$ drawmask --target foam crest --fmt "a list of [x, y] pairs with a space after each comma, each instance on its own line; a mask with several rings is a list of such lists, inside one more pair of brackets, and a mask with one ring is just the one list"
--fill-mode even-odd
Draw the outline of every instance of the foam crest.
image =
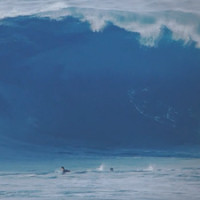
[[140, 40], [141, 44], [154, 47], [162, 34], [162, 26], [166, 27], [172, 31], [172, 36], [174, 40], [183, 40], [185, 44], [189, 43], [192, 41], [196, 43], [196, 47], [200, 48], [200, 4], [197, 0], [183, 1], [162, 0], [161, 2], [157, 0], [148, 0], [150, 1], [142, 0], [127, 0], [123, 1], [105, 0], [101, 1], [95, 0], [83, 0], [85, 1], [77, 0], [46, 0], [48, 1], [34, 0], [29, 1], [21, 0], [16, 0], [12, 1], [10, 0], [6, 1], [0, 2], [0, 19], [11, 17], [33, 15], [44, 17], [48, 17], [56, 19], [59, 19], [65, 16], [72, 16], [80, 19], [80, 20], [89, 22], [91, 26], [92, 31], [101, 31], [109, 22], [128, 31], [140, 33]]
[[126, 0], [122, 1], [116, 0], [101, 0], [103, 1], [95, 0], [45, 0], [47, 1], [39, 0], [28, 0], [30, 1], [22, 0], [9, 0], [5, 1], [0, 1], [0, 8], [1, 18], [6, 17], [13, 16], [13, 14], [17, 15], [32, 14], [36, 14], [42, 11], [50, 11], [64, 8], [68, 7], [87, 8], [92, 8], [106, 10], [116, 10], [141, 13], [142, 12], [156, 12], [169, 10], [174, 11], [180, 11], [194, 13], [200, 13], [200, 5], [199, 1], [193, 0], [187, 0], [183, 1], [175, 0], [161, 0], [163, 1], [155, 0]]

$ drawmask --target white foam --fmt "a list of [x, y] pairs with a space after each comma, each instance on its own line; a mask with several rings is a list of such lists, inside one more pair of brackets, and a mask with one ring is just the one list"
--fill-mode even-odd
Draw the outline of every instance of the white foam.
[[104, 165], [102, 164], [96, 169], [99, 171], [104, 171]]
[[172, 31], [172, 36], [174, 40], [183, 40], [186, 44], [192, 41], [196, 42], [196, 47], [200, 47], [200, 1], [194, 0], [186, 0], [182, 1], [178, 0], [125, 0], [123, 1], [115, 0], [48, 0], [44, 1], [40, 0], [8, 0], [6, 1], [0, 0], [0, 19], [25, 15], [35, 15], [46, 16], [59, 19], [61, 17], [70, 15], [79, 18], [83, 21], [87, 21], [90, 23], [92, 31], [101, 31], [106, 25], [108, 21], [128, 31], [139, 33], [141, 37], [140, 42], [145, 45], [150, 46], [154, 46], [162, 33], [162, 27], [165, 26]]
[[[195, 200], [199, 200], [199, 175], [200, 171], [199, 166], [199, 159], [191, 159], [156, 158], [151, 158], [149, 157], [136, 159], [121, 157], [116, 162], [116, 158], [109, 158], [109, 164], [116, 164], [116, 172], [110, 173], [107, 171], [99, 173], [92, 171], [84, 174], [74, 173], [70, 173], [66, 176], [60, 175], [54, 172], [47, 173], [43, 173], [47, 168], [51, 171], [58, 161], [56, 160], [52, 160], [46, 163], [38, 161], [30, 166], [27, 166], [27, 162], [24, 162], [24, 168], [22, 171], [16, 172], [17, 166], [12, 162], [13, 171], [7, 171], [9, 169], [1, 170], [0, 177], [1, 199], [6, 199], [19, 200], [23, 199], [52, 200], [59, 199], [82, 200], [86, 200], [113, 199], [117, 200], [128, 199], [145, 199], [180, 200], [186, 200], [190, 199]], [[71, 160], [73, 166], [78, 166], [84, 169], [86, 168], [85, 163], [95, 163], [100, 161], [95, 159], [86, 160], [81, 164], [78, 158]], [[153, 163], [153, 167], [151, 164], [147, 169], [144, 169], [144, 163]], [[26, 171], [29, 167], [36, 172], [35, 173]], [[137, 166], [141, 170], [131, 171]]]
[[100, 0], [102, 1], [96, 0], [44, 0], [46, 1], [40, 0], [5, 0], [7, 1], [0, 0], [0, 8], [1, 18], [5, 17], [30, 14], [36, 14], [40, 12], [47, 11], [52, 11], [60, 9], [69, 7], [86, 8], [92, 8], [106, 10], [117, 10], [124, 11], [141, 13], [146, 12], [156, 12], [169, 10], [174, 11], [178, 11], [194, 13], [200, 13], [200, 5], [199, 1], [195, 0], [186, 0], [182, 1], [178, 0], [126, 0], [122, 1], [118, 0]]
[[151, 165], [150, 165], [145, 169], [148, 171], [154, 171], [154, 167]]

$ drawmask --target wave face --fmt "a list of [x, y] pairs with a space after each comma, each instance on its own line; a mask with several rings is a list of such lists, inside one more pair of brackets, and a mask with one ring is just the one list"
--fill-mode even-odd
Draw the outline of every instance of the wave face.
[[[5, 13], [1, 12], [0, 31], [0, 139], [6, 143], [17, 141], [34, 144], [51, 145], [82, 144], [89, 147], [121, 147], [150, 148], [173, 147], [181, 145], [200, 145], [199, 127], [200, 111], [199, 103], [200, 99], [199, 77], [200, 73], [199, 26], [199, 4], [194, 2], [189, 4], [185, 1], [179, 8], [167, 0], [164, 8], [160, 3], [153, 7], [154, 0], [147, 4], [134, 1], [123, 3], [111, 4], [86, 1], [81, 4], [70, 1], [48, 1], [48, 6], [43, 5], [42, 1], [33, 2], [17, 1], [12, 5], [15, 10], [2, 3]], [[137, 3], [137, 7], [129, 6], [131, 2]], [[97, 3], [99, 10], [93, 9]], [[141, 8], [145, 13], [140, 13]]]

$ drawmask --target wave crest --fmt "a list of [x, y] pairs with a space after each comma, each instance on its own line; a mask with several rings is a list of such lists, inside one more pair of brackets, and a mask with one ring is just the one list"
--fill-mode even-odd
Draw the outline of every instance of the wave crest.
[[155, 46], [162, 34], [162, 28], [167, 27], [172, 33], [172, 38], [175, 40], [183, 40], [185, 44], [195, 42], [197, 48], [200, 48], [200, 3], [195, 1], [185, 2], [173, 1], [167, 0], [162, 3], [153, 1], [140, 1], [135, 0], [131, 1], [126, 0], [125, 2], [115, 1], [84, 1], [72, 1], [68, 0], [64, 1], [59, 1], [49, 0], [44, 2], [42, 1], [31, 1], [28, 3], [23, 0], [9, 4], [9, 2], [1, 3], [0, 15], [0, 19], [8, 17], [14, 17], [22, 15], [36, 15], [42, 17], [48, 17], [59, 20], [66, 16], [70, 16], [78, 18], [82, 21], [86, 21], [90, 24], [92, 31], [102, 31], [107, 24], [111, 23], [127, 31], [139, 33], [141, 44], [148, 46]]

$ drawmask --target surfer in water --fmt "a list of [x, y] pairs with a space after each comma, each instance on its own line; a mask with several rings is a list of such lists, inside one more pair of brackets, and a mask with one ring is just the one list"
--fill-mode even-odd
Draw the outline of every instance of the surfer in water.
[[66, 169], [62, 166], [61, 168], [62, 174], [66, 174], [64, 173], [70, 172], [70, 170]]

